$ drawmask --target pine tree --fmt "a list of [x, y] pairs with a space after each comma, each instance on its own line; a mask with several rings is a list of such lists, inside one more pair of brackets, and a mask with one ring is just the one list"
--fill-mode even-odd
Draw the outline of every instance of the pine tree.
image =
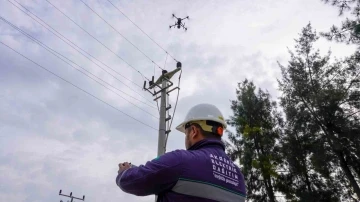
[[327, 3], [331, 3], [332, 6], [336, 6], [339, 10], [339, 16], [343, 15], [347, 12], [352, 12], [349, 14], [353, 15], [354, 19], [351, 19], [347, 18], [343, 21], [341, 26], [340, 28], [334, 25], [331, 27], [329, 32], [325, 32], [320, 34], [330, 40], [334, 40], [338, 42], [343, 42], [343, 43], [360, 45], [360, 0], [321, 0]]
[[[359, 67], [353, 58], [348, 58], [343, 61], [337, 61], [331, 64], [330, 61], [330, 52], [324, 57], [320, 56], [319, 50], [314, 51], [313, 47], [314, 43], [318, 40], [318, 36], [309, 23], [302, 31], [295, 47], [296, 53], [290, 52], [291, 58], [287, 67], [280, 65], [282, 72], [282, 78], [279, 82], [280, 90], [282, 91], [281, 104], [286, 112], [286, 118], [291, 130], [295, 130], [292, 135], [301, 134], [307, 134], [307, 138], [310, 142], [310, 150], [306, 151], [311, 158], [302, 165], [311, 171], [321, 173], [314, 180], [319, 181], [321, 177], [331, 181], [330, 185], [337, 180], [337, 183], [342, 183], [342, 186], [349, 188], [348, 193], [349, 198], [355, 193], [360, 198], [359, 178], [360, 174], [359, 135], [360, 129], [359, 114], [360, 110], [359, 101], [359, 77], [360, 71]], [[337, 176], [346, 176], [341, 180], [333, 176], [329, 178], [325, 176], [335, 173]], [[331, 186], [324, 189], [324, 191], [332, 190]], [[327, 165], [328, 169], [321, 165]], [[312, 186], [308, 186], [308, 191]], [[330, 161], [327, 163], [322, 160]]]
[[340, 192], [334, 182], [330, 175], [334, 174], [330, 163], [332, 156], [327, 154], [324, 148], [325, 144], [322, 141], [321, 136], [317, 134], [318, 126], [310, 121], [310, 114], [306, 113], [303, 109], [296, 109], [296, 105], [285, 106], [286, 117], [291, 117], [292, 122], [288, 122], [285, 127], [284, 133], [280, 141], [282, 158], [284, 162], [281, 169], [287, 172], [281, 173], [276, 185], [279, 191], [283, 192], [288, 200], [306, 202], [334, 201], [335, 202], [340, 201]]
[[269, 93], [265, 93], [260, 89], [255, 93], [256, 88], [252, 82], [246, 80], [239, 84], [236, 91], [237, 99], [232, 101], [231, 108], [233, 112], [233, 116], [228, 120], [228, 124], [236, 128], [236, 133], [229, 133], [229, 138], [232, 144], [227, 144], [229, 154], [233, 160], [239, 159], [241, 163], [243, 172], [246, 180], [247, 190], [247, 198], [256, 201], [267, 201], [276, 202], [274, 182], [278, 175], [276, 171], [277, 166], [280, 162], [277, 140], [280, 132], [279, 126], [282, 122], [280, 115], [276, 110], [276, 103], [271, 101]]

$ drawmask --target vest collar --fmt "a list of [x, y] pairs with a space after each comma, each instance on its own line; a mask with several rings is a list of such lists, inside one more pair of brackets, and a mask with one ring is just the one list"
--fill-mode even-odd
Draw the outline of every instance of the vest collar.
[[218, 147], [225, 151], [225, 147], [224, 143], [220, 140], [213, 139], [207, 138], [208, 139], [204, 139], [200, 141], [199, 141], [190, 147], [188, 150], [197, 150], [204, 147]]

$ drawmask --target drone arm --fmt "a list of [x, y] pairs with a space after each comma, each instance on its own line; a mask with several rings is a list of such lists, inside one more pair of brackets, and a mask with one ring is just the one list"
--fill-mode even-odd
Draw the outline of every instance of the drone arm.
[[185, 23], [181, 23], [181, 25], [184, 29], [185, 27]]

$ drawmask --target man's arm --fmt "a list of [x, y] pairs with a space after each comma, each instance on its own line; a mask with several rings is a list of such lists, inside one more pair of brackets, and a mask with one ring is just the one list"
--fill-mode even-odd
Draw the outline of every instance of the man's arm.
[[116, 182], [120, 189], [127, 193], [133, 194], [139, 196], [144, 196], [154, 194], [158, 194], [168, 189], [171, 189], [172, 187], [177, 181], [182, 171], [182, 154], [180, 150], [167, 153], [151, 161], [149, 161], [144, 165], [137, 167], [132, 167], [119, 173], [116, 179]]

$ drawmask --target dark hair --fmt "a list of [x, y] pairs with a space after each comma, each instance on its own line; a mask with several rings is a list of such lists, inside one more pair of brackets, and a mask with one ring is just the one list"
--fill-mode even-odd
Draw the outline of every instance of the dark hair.
[[221, 136], [212, 132], [204, 131], [200, 125], [196, 123], [194, 123], [190, 125], [193, 125], [199, 129], [202, 135], [206, 138], [210, 138], [214, 139], [221, 140]]

